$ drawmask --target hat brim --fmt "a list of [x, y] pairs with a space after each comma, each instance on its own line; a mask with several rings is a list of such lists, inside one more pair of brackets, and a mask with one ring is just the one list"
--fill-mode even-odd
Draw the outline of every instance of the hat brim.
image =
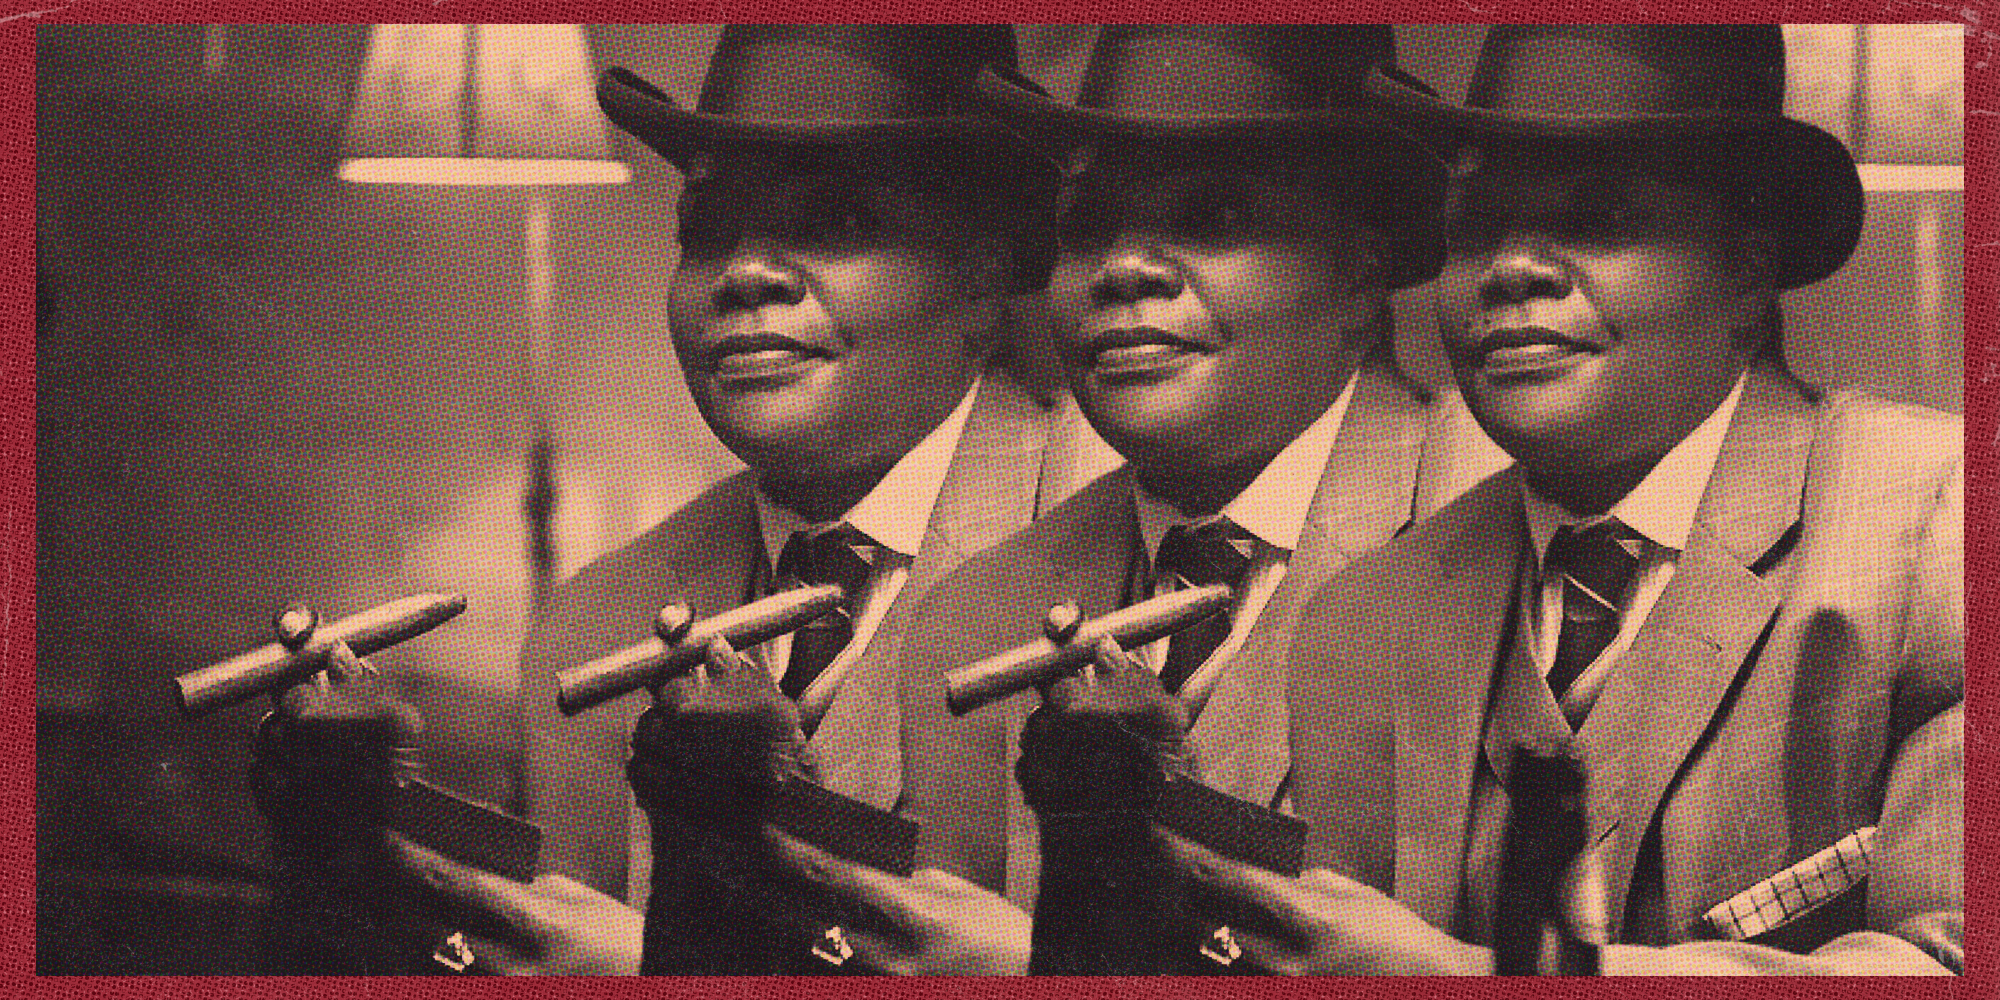
[[[1062, 163], [1079, 147], [1105, 142], [1160, 143], [1165, 144], [1349, 135], [1370, 137], [1371, 141], [1349, 147], [1366, 151], [1371, 160], [1395, 166], [1385, 172], [1403, 179], [1412, 190], [1427, 189], [1412, 201], [1423, 205], [1422, 218], [1412, 218], [1388, 236], [1386, 285], [1393, 290], [1420, 285], [1434, 278], [1442, 262], [1442, 245], [1435, 228], [1435, 206], [1441, 201], [1445, 178], [1444, 164], [1430, 149], [1405, 137], [1393, 119], [1369, 109], [1343, 109], [1283, 114], [1216, 116], [1137, 116], [1067, 104], [1051, 97], [1018, 73], [990, 65], [981, 72], [975, 84], [997, 114], [1044, 154]], [[1256, 160], [1254, 147], [1248, 147], [1244, 155]]]
[[873, 120], [828, 120], [762, 119], [712, 114], [683, 108], [669, 96], [629, 71], [614, 67], [602, 74], [596, 91], [600, 106], [611, 121], [684, 170], [694, 154], [719, 148], [828, 144], [843, 145], [900, 145], [931, 142], [1013, 142], [1013, 132], [1004, 122], [972, 115]]
[[980, 72], [975, 85], [996, 112], [1025, 134], [1054, 143], [1072, 146], [1109, 135], [1145, 140], [1193, 140], [1247, 133], [1307, 133], [1319, 131], [1380, 130], [1393, 128], [1393, 123], [1381, 114], [1365, 109], [1342, 108], [1296, 112], [1243, 115], [1134, 115], [1074, 105], [1054, 99], [1015, 74], [989, 64]]
[[1782, 161], [1799, 182], [1773, 188], [1789, 202], [1768, 214], [1792, 224], [1782, 246], [1784, 257], [1775, 284], [1785, 290], [1822, 281], [1842, 267], [1858, 243], [1865, 211], [1865, 197], [1854, 158], [1840, 140], [1816, 126], [1779, 115], [1731, 113], [1699, 113], [1622, 116], [1579, 116], [1509, 112], [1454, 104], [1405, 84], [1378, 65], [1364, 83], [1408, 132], [1447, 155], [1459, 146], [1484, 139], [1596, 142], [1655, 142], [1674, 139], [1705, 140], [1738, 135], [1764, 137], [1778, 142]]

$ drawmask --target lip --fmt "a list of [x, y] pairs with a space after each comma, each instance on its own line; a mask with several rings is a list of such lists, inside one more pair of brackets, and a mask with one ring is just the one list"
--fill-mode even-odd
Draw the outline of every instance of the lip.
[[753, 384], [799, 377], [814, 367], [832, 358], [832, 352], [796, 338], [768, 332], [726, 336], [716, 339], [703, 352], [704, 366], [716, 380], [725, 384]]
[[1152, 326], [1136, 326], [1102, 330], [1086, 338], [1075, 360], [1101, 378], [1112, 380], [1153, 380], [1168, 377], [1216, 351], [1216, 346], [1205, 341]]
[[1488, 377], [1504, 379], [1529, 379], [1553, 377], [1586, 358], [1603, 352], [1602, 345], [1570, 336], [1542, 327], [1514, 327], [1487, 331], [1476, 339], [1467, 353], [1478, 369]]

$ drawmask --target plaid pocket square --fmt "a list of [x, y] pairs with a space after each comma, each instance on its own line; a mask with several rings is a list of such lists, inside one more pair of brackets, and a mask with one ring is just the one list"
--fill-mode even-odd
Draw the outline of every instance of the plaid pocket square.
[[1795, 920], [1863, 881], [1868, 875], [1876, 827], [1866, 827], [1840, 839], [1832, 845], [1725, 900], [1705, 913], [1702, 920], [1722, 939], [1736, 941], [1748, 940]]

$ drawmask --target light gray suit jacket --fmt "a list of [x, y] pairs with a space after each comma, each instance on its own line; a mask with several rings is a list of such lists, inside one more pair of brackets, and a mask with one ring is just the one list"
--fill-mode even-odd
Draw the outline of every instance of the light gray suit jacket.
[[[589, 565], [557, 590], [548, 610], [530, 631], [523, 658], [523, 697], [527, 723], [529, 816], [545, 828], [544, 866], [621, 898], [639, 887], [627, 885], [631, 800], [624, 770], [634, 723], [650, 699], [639, 691], [566, 720], [556, 711], [554, 672], [647, 638], [659, 608], [675, 599], [687, 600], [702, 617], [735, 607], [744, 600], [753, 559], [764, 559], [750, 474], [746, 470], [713, 486], [640, 538]], [[1028, 524], [1034, 516], [1049, 413], [1003, 373], [989, 371], [970, 412], [909, 577], [873, 638], [847, 677], [809, 743], [826, 786], [886, 810], [900, 799], [903, 770], [895, 682], [887, 656], [909, 624], [912, 610], [942, 576], [969, 556]]]
[[[1576, 736], [1589, 774], [1589, 837], [1601, 845], [1614, 940], [1669, 949], [1609, 953], [1606, 966], [1669, 972], [1938, 971], [1962, 967], [1963, 709], [1963, 438], [1960, 418], [1845, 392], [1813, 405], [1782, 377], [1753, 371], [1675, 573]], [[1479, 485], [1415, 530], [1333, 578], [1307, 603], [1289, 659], [1295, 803], [1309, 824], [1308, 863], [1344, 872], [1395, 896], [1435, 926], [1453, 930], [1461, 915], [1470, 802], [1483, 739], [1523, 721], [1488, 707], [1499, 665], [1522, 644], [1508, 641], [1526, 538], [1519, 471], [1510, 469]], [[1689, 943], [1705, 910], [1862, 827], [1880, 825], [1864, 913], [1819, 935], [1825, 945], [1804, 956], [1748, 944]]]

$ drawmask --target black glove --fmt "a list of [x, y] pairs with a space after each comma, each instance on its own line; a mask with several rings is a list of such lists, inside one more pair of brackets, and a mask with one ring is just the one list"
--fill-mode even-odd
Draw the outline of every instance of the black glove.
[[652, 880], [646, 915], [642, 974], [768, 974], [783, 971], [787, 954], [805, 952], [798, 921], [799, 893], [794, 880], [780, 878], [761, 831], [781, 781], [813, 776], [796, 705], [779, 691], [766, 672], [719, 640], [711, 643], [704, 668], [665, 684], [636, 726], [627, 774], [652, 829]]
[[414, 710], [343, 643], [332, 648], [325, 679], [293, 686], [259, 728], [251, 774], [252, 794], [270, 826], [276, 869], [264, 934], [264, 955], [269, 972], [321, 974], [385, 974], [411, 971], [410, 948], [383, 832], [393, 806], [396, 776], [414, 765], [414, 750], [422, 724]]
[[1088, 815], [1151, 810], [1170, 776], [1189, 773], [1193, 767], [1186, 745], [1187, 716], [1182, 702], [1165, 692], [1155, 675], [1140, 666], [1108, 639], [1095, 651], [1093, 664], [1081, 675], [1061, 680], [1044, 690], [1044, 704], [1028, 717], [1023, 733], [1017, 771], [1028, 804], [1041, 816]]
[[644, 712], [636, 725], [627, 773], [639, 802], [652, 816], [670, 818], [673, 823], [748, 841], [761, 840], [760, 829], [778, 783], [791, 775], [812, 775], [796, 705], [779, 691], [765, 670], [747, 661], [719, 639], [709, 647], [706, 667], [668, 682], [657, 692], [655, 705]]
[[1180, 890], [1167, 857], [1151, 836], [1154, 811], [1169, 781], [1193, 769], [1185, 743], [1186, 713], [1181, 703], [1163, 690], [1157, 678], [1107, 639], [1095, 652], [1094, 663], [1082, 675], [1053, 684], [1023, 730], [1017, 776], [1040, 825], [1041, 877], [1034, 920], [1031, 974], [1161, 974], [1174, 971]]

